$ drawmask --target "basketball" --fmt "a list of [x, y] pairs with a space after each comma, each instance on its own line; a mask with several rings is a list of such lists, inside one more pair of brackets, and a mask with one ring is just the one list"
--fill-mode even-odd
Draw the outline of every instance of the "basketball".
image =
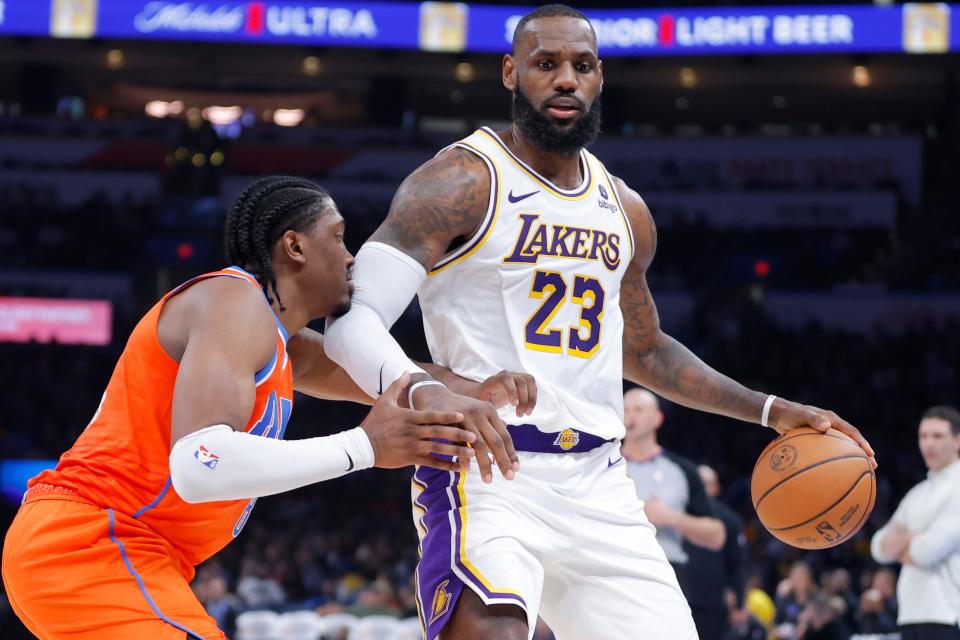
[[804, 549], [822, 549], [835, 546], [848, 539], [862, 527], [873, 507], [876, 497], [876, 478], [865, 452], [851, 439], [833, 428], [823, 433], [809, 427], [803, 427], [790, 431], [771, 442], [760, 455], [752, 473], [751, 488], [753, 505], [762, 524], [773, 536], [792, 546]]

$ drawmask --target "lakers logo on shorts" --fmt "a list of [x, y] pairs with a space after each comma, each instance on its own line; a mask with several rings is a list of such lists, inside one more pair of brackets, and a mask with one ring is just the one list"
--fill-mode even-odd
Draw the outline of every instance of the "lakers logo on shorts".
[[453, 596], [445, 589], [449, 583], [449, 578], [440, 583], [435, 591], [432, 604], [432, 611], [431, 618], [429, 622], [431, 624], [448, 611]]
[[565, 451], [567, 451], [575, 447], [580, 442], [580, 436], [577, 431], [568, 428], [559, 433], [554, 443], [555, 446], [558, 446]]

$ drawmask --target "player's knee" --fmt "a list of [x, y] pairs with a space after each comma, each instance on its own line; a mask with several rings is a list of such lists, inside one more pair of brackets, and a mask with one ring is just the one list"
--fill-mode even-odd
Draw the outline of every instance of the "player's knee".
[[456, 633], [450, 635], [450, 639], [461, 640], [526, 640], [528, 636], [527, 623], [512, 617], [492, 617], [481, 620], [475, 620], [466, 625], [461, 625]]
[[514, 605], [499, 605], [487, 606], [471, 591], [465, 589], [458, 602], [451, 620], [441, 635], [442, 640], [526, 640], [528, 636], [527, 616], [523, 609]]

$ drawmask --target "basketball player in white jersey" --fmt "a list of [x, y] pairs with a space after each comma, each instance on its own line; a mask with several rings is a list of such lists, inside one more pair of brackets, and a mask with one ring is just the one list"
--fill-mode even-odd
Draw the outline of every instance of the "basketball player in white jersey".
[[[854, 437], [872, 458], [873, 452], [858, 431], [833, 413], [748, 389], [710, 368], [662, 330], [644, 277], [656, 249], [656, 229], [644, 201], [584, 148], [599, 135], [602, 70], [593, 29], [581, 13], [566, 6], [548, 4], [518, 22], [511, 53], [503, 59], [503, 84], [513, 95], [513, 126], [500, 132], [484, 128], [444, 150], [413, 173], [398, 190], [386, 220], [358, 253], [353, 273], [356, 291], [350, 313], [328, 323], [327, 352], [372, 396], [407, 370], [414, 373], [407, 397], [416, 409], [461, 409], [461, 396], [409, 362], [387, 330], [418, 292], [433, 361], [466, 378], [479, 381], [505, 368], [534, 376], [538, 396], [531, 412], [528, 385], [515, 388], [516, 410], [500, 410], [499, 421], [477, 435], [477, 464], [464, 474], [418, 468], [413, 480], [413, 507], [423, 555], [416, 575], [421, 618], [428, 640], [520, 640], [531, 637], [539, 613], [560, 640], [689, 640], [697, 637], [689, 608], [626, 473], [621, 454], [623, 376], [679, 404], [773, 427], [781, 432], [806, 424], [825, 431], [830, 425]], [[494, 453], [505, 479], [493, 480], [487, 451]]]

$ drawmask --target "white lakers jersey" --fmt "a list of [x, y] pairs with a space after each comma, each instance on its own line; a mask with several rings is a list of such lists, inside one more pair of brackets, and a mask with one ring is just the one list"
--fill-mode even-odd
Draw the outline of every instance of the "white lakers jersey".
[[623, 321], [619, 303], [620, 282], [633, 254], [633, 238], [626, 214], [604, 165], [585, 149], [580, 155], [583, 183], [575, 189], [560, 189], [513, 155], [493, 130], [484, 127], [454, 145], [474, 153], [486, 163], [491, 177], [489, 208], [477, 234], [437, 263], [419, 291], [427, 341], [434, 361], [464, 377], [479, 381], [504, 369], [532, 374], [538, 383], [538, 403], [533, 415], [518, 419], [512, 407], [504, 407], [499, 415], [507, 424], [530, 423], [545, 432], [582, 431], [608, 439], [623, 437], [622, 370]]

